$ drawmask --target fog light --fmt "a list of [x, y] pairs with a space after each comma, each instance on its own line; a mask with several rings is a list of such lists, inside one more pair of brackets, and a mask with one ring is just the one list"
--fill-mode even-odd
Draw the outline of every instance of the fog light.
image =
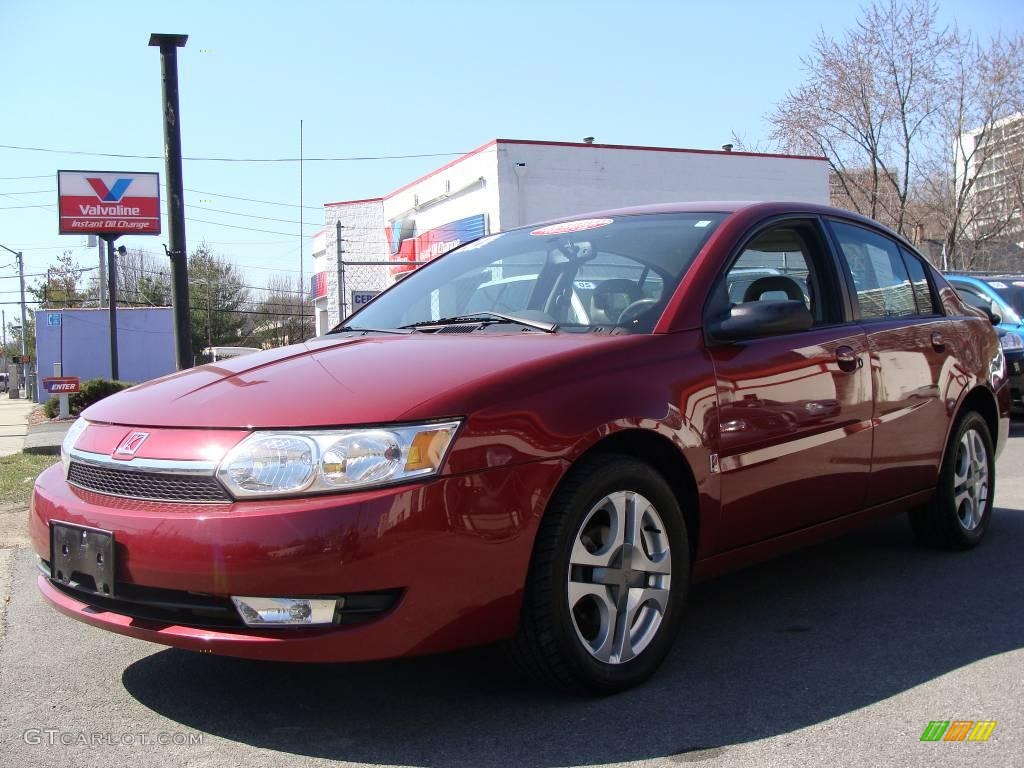
[[344, 598], [314, 599], [300, 598], [241, 597], [232, 596], [232, 600], [246, 626], [291, 626], [300, 625], [304, 626], [334, 624], [335, 610], [343, 605]]

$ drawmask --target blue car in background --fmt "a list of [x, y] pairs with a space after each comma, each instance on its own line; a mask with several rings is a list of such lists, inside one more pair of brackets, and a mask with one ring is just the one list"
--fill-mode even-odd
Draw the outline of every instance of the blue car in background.
[[1011, 304], [1019, 300], [1024, 287], [1024, 277], [984, 276], [961, 274], [946, 274], [946, 278], [968, 305], [987, 311], [1000, 320], [996, 325], [1010, 378], [1013, 411], [1018, 414], [1024, 412], [1024, 322], [1018, 309]]

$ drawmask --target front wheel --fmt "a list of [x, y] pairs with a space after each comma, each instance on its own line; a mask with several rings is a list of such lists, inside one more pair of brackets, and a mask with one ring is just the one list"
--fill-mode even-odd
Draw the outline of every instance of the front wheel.
[[664, 478], [649, 466], [630, 457], [608, 454], [587, 459], [572, 470], [552, 500], [539, 531], [528, 576], [520, 630], [510, 644], [513, 657], [533, 676], [577, 693], [611, 694], [638, 684], [655, 671], [669, 651], [679, 623], [689, 579], [690, 562], [687, 531], [678, 501]]
[[995, 469], [992, 439], [987, 423], [979, 413], [971, 411], [964, 414], [955, 424], [944, 458], [935, 495], [931, 502], [910, 512], [910, 523], [918, 538], [925, 543], [945, 548], [966, 549], [976, 546], [984, 536], [990, 522], [994, 495]]

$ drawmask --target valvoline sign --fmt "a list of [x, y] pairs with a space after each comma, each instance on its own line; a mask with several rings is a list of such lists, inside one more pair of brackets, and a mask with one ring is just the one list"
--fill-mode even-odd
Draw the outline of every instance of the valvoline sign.
[[161, 226], [159, 188], [159, 173], [70, 171], [58, 171], [59, 223], [59, 234], [160, 234]]

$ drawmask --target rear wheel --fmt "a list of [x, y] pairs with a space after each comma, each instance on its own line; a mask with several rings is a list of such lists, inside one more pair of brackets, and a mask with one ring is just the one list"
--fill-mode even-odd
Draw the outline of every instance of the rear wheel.
[[669, 651], [678, 626], [689, 578], [689, 550], [684, 518], [673, 492], [661, 475], [642, 462], [621, 455], [604, 455], [588, 459], [573, 469], [552, 500], [539, 531], [527, 583], [519, 632], [510, 644], [513, 657], [534, 677], [578, 693], [608, 694], [636, 685], [655, 671]]
[[990, 522], [994, 493], [995, 472], [992, 439], [987, 423], [977, 412], [969, 411], [962, 415], [956, 423], [946, 450], [935, 495], [930, 503], [911, 511], [910, 519], [913, 530], [920, 540], [930, 545], [958, 549], [966, 549], [977, 545], [984, 536]]

